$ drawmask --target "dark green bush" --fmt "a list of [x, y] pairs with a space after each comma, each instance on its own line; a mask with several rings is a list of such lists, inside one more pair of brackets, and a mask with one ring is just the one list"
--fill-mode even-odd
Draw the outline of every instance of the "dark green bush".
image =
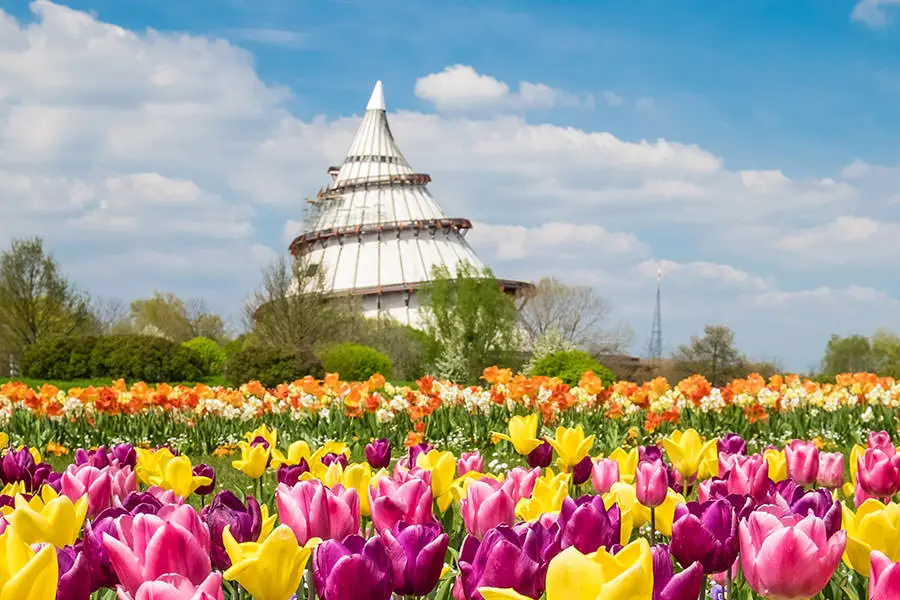
[[211, 339], [203, 337], [197, 337], [181, 344], [185, 347], [195, 351], [201, 356], [203, 367], [203, 375], [208, 376], [221, 375], [226, 356], [225, 350], [219, 346], [217, 342]]
[[318, 378], [324, 377], [324, 371], [321, 362], [311, 351], [251, 346], [247, 346], [232, 353], [224, 362], [224, 373], [227, 380], [233, 385], [241, 385], [250, 381], [258, 381], [267, 387], [274, 387], [281, 383], [289, 383], [309, 375]]
[[532, 372], [533, 375], [556, 377], [571, 386], [577, 386], [584, 372], [591, 371], [602, 380], [605, 385], [611, 384], [615, 379], [612, 372], [594, 359], [591, 355], [586, 352], [578, 350], [562, 351], [549, 354], [537, 362]]
[[90, 357], [97, 340], [94, 336], [83, 338], [61, 338], [49, 340], [30, 346], [24, 355], [22, 365], [23, 373], [26, 377], [38, 379], [67, 380], [86, 378], [90, 377]]
[[344, 381], [364, 381], [377, 373], [382, 375], [389, 380], [393, 374], [391, 358], [371, 347], [350, 343], [332, 345], [318, 355], [326, 372], [339, 374]]

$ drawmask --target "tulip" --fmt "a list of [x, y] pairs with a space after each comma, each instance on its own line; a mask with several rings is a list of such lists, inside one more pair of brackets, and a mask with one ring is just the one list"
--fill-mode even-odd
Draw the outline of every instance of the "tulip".
[[51, 546], [45, 546], [36, 552], [18, 533], [14, 527], [8, 527], [0, 536], [0, 600], [55, 600], [57, 595], [59, 567], [55, 549]]
[[587, 456], [595, 440], [595, 436], [591, 435], [586, 437], [582, 426], [579, 425], [574, 428], [558, 427], [554, 438], [548, 438], [547, 440], [556, 452], [559, 457], [559, 461], [561, 465], [570, 468], [575, 466]]
[[769, 478], [776, 483], [787, 479], [786, 457], [784, 451], [778, 450], [774, 448], [767, 448], [764, 453], [764, 457], [768, 464]]
[[394, 567], [380, 538], [374, 537], [367, 541], [360, 536], [352, 535], [341, 541], [332, 539], [324, 542], [316, 548], [313, 564], [313, 570], [317, 591], [323, 600], [388, 600], [391, 596]]
[[84, 496], [88, 497], [88, 517], [93, 518], [103, 510], [110, 507], [112, 502], [112, 484], [108, 465], [104, 471], [87, 463], [80, 465], [70, 465], [62, 475], [62, 493], [74, 502]]
[[108, 457], [111, 462], [117, 462], [120, 467], [128, 466], [133, 470], [135, 469], [137, 462], [137, 454], [135, 449], [130, 443], [122, 443], [111, 447], [108, 451]]
[[871, 553], [870, 558], [871, 566], [869, 584], [869, 592], [868, 596], [869, 600], [896, 600], [900, 586], [900, 563], [894, 562], [882, 553], [876, 550]]
[[348, 457], [344, 454], [340, 453], [325, 453], [320, 460], [322, 465], [329, 467], [336, 464], [340, 465], [342, 468], [346, 468], [349, 463]]
[[586, 456], [577, 464], [571, 468], [572, 480], [574, 485], [579, 486], [587, 482], [592, 477], [593, 462], [590, 456]]
[[604, 494], [609, 492], [613, 484], [619, 481], [619, 464], [616, 460], [600, 458], [594, 463], [592, 469], [592, 483], [595, 491], [600, 494]]
[[812, 514], [824, 522], [828, 538], [841, 528], [842, 522], [842, 506], [840, 502], [833, 499], [830, 493], [824, 489], [818, 489], [804, 494], [795, 500], [790, 506], [791, 512], [802, 517]]
[[73, 546], [57, 549], [58, 582], [57, 600], [88, 600], [92, 592], [91, 585], [90, 568], [88, 564], [88, 560], [82, 551]]
[[487, 530], [502, 524], [512, 526], [515, 522], [515, 503], [511, 495], [502, 487], [495, 489], [488, 483], [481, 481], [472, 481], [469, 485], [466, 495], [461, 502], [461, 513], [467, 532], [478, 539], [482, 539]]
[[900, 489], [900, 454], [887, 454], [878, 448], [872, 449], [866, 449], [862, 457], [858, 458], [857, 465], [857, 481], [861, 488], [869, 495], [880, 498], [894, 496]]
[[694, 563], [679, 573], [675, 575], [670, 553], [667, 545], [659, 545], [651, 548], [653, 563], [653, 593], [652, 600], [695, 600], [699, 595], [703, 582], [703, 569], [699, 563]]
[[601, 497], [587, 495], [575, 500], [567, 497], [563, 501], [558, 521], [557, 539], [561, 550], [573, 546], [580, 552], [586, 554], [597, 551], [601, 546], [609, 549], [630, 537], [631, 529], [630, 522], [622, 526], [620, 506], [614, 504], [607, 509]]
[[403, 462], [405, 467], [410, 468], [414, 468], [417, 464], [419, 455], [427, 454], [434, 449], [430, 444], [425, 443], [421, 443], [414, 446], [409, 447], [406, 458], [398, 462]]
[[109, 455], [105, 446], [101, 445], [97, 450], [93, 450], [87, 451], [81, 448], [76, 449], [74, 453], [74, 465], [89, 465], [101, 469], [110, 465], [110, 460]]
[[455, 600], [482, 600], [482, 594], [478, 592], [484, 588], [507, 588], [534, 600], [538, 599], [544, 591], [547, 565], [546, 547], [550, 542], [549, 532], [538, 523], [526, 527], [518, 526], [514, 528], [503, 526], [490, 530], [481, 541], [471, 537], [466, 538], [459, 557], [459, 575], [454, 583], [453, 594]]
[[729, 493], [728, 480], [720, 478], [712, 478], [701, 482], [698, 486], [698, 498], [701, 503], [716, 499], [725, 498]]
[[119, 590], [118, 600], [223, 600], [222, 577], [221, 573], [211, 573], [199, 586], [195, 586], [191, 581], [179, 574], [166, 574], [153, 581], [143, 582], [134, 596], [125, 590]]
[[568, 495], [568, 475], [561, 473], [555, 476], [540, 478], [536, 480], [533, 492], [530, 498], [521, 498], [516, 505], [516, 516], [526, 521], [533, 521], [548, 513], [556, 513], [561, 509], [563, 501]]
[[[236, 581], [257, 600], [286, 600], [296, 593], [311, 553], [311, 547], [298, 545], [297, 539], [291, 529], [284, 525], [280, 525], [261, 544], [251, 543], [238, 543], [231, 535], [227, 526], [223, 533], [223, 538], [232, 566], [222, 575], [226, 581]], [[353, 582], [365, 586], [366, 581], [358, 580]]]
[[508, 472], [503, 484], [516, 503], [523, 498], [528, 498], [532, 496], [536, 481], [541, 477], [541, 469], [536, 467], [528, 470], [519, 467], [515, 467]]
[[432, 450], [425, 454], [419, 454], [416, 460], [416, 466], [429, 472], [431, 476], [432, 493], [438, 504], [438, 508], [443, 512], [448, 508], [452, 500], [450, 489], [456, 473], [456, 460], [452, 453]]
[[303, 474], [309, 472], [309, 466], [305, 459], [301, 459], [300, 463], [296, 465], [281, 464], [278, 468], [276, 473], [278, 483], [284, 484], [291, 487], [298, 482]]
[[163, 507], [163, 502], [152, 493], [148, 492], [133, 492], [125, 497], [120, 504], [121, 508], [134, 515], [139, 514], [157, 514], [159, 510]]
[[740, 455], [746, 455], [747, 451], [747, 443], [739, 434], [733, 433], [729, 433], [718, 440], [717, 445], [718, 452], [721, 454]]
[[526, 417], [518, 416], [514, 416], [510, 418], [508, 425], [509, 434], [492, 433], [492, 437], [504, 440], [512, 443], [516, 452], [523, 456], [527, 456], [533, 451], [544, 443], [542, 440], [537, 438], [537, 433], [540, 420], [540, 415], [536, 414], [532, 414]]
[[804, 486], [814, 484], [817, 477], [819, 465], [819, 452], [814, 443], [795, 439], [788, 445], [784, 448], [788, 476], [799, 485]]
[[387, 529], [393, 529], [398, 522], [402, 521], [408, 524], [427, 524], [436, 522], [432, 509], [433, 497], [429, 484], [422, 480], [414, 478], [400, 485], [390, 478], [380, 478], [369, 490], [371, 515], [373, 524], [377, 533]]
[[552, 462], [553, 452], [553, 448], [545, 438], [541, 438], [542, 443], [529, 453], [526, 458], [526, 461], [529, 466], [533, 468], [544, 468], [549, 466]]
[[760, 455], [740, 458], [735, 461], [726, 478], [727, 494], [748, 495], [758, 502], [766, 502], [772, 494], [772, 484], [768, 476], [769, 470], [769, 463]]
[[664, 502], [668, 491], [668, 478], [664, 465], [660, 460], [652, 462], [644, 462], [639, 464], [635, 476], [635, 487], [637, 500], [643, 505], [652, 508], [659, 506]]
[[[152, 458], [145, 454], [139, 454], [139, 464], [136, 470], [139, 479], [145, 480], [149, 486], [157, 486], [165, 490], [170, 490], [176, 495], [183, 499], [187, 498], [198, 488], [211, 484], [210, 478], [203, 476], [196, 476], [193, 472], [193, 466], [189, 458], [185, 456], [174, 456], [166, 447], [155, 452]], [[141, 461], [146, 462], [146, 466], [142, 466]]]
[[[717, 443], [716, 439], [709, 440], [703, 443], [697, 431], [691, 428], [683, 432], [677, 430], [662, 441], [670, 462], [681, 475], [689, 480], [698, 475], [701, 463], [707, 456], [710, 450], [715, 450]], [[716, 471], [718, 468], [718, 461], [716, 461]]]
[[305, 463], [309, 467], [313, 461], [309, 445], [304, 441], [300, 440], [292, 443], [288, 448], [287, 456], [277, 448], [273, 446], [271, 450], [271, 467], [278, 470], [282, 465], [293, 466]]
[[116, 535], [103, 534], [103, 543], [122, 588], [129, 593], [135, 594], [143, 582], [154, 580], [165, 574], [178, 574], [184, 576], [194, 585], [200, 585], [211, 572], [209, 531], [192, 506], [166, 506], [156, 515], [120, 516], [115, 523]]
[[616, 448], [607, 458], [614, 460], [618, 465], [619, 480], [625, 483], [632, 484], [634, 480], [634, 477], [639, 460], [639, 452], [637, 448], [633, 448], [626, 453], [622, 448]]
[[386, 468], [390, 465], [391, 457], [391, 444], [389, 440], [383, 438], [374, 440], [365, 446], [365, 457], [370, 466], [374, 469], [381, 469]]
[[889, 456], [896, 454], [896, 449], [893, 444], [889, 433], [885, 431], [881, 431], [879, 432], [870, 432], [867, 440], [868, 448], [880, 450]]
[[119, 517], [129, 514], [124, 508], [111, 508], [104, 511], [94, 520], [85, 522], [84, 532], [82, 544], [82, 550], [90, 569], [90, 580], [92, 592], [104, 587], [113, 587], [118, 583], [118, 579], [114, 571], [108, 554], [102, 541], [104, 533], [116, 537], [115, 520]]
[[868, 577], [870, 570], [870, 553], [876, 550], [884, 554], [892, 561], [900, 561], [900, 506], [892, 502], [884, 504], [874, 499], [868, 499], [861, 504], [855, 514], [847, 506], [842, 506], [843, 512], [842, 524], [847, 534], [846, 551], [843, 558], [845, 563], [864, 577]]
[[841, 487], [844, 481], [844, 455], [838, 452], [832, 453], [820, 452], [819, 457], [819, 465], [816, 483], [820, 486], [830, 489], [836, 489]]
[[394, 593], [403, 596], [425, 596], [435, 588], [440, 578], [446, 553], [449, 543], [449, 537], [438, 524], [416, 525], [408, 525], [400, 523], [391, 530], [382, 531], [380, 536], [392, 564]]
[[780, 516], [761, 510], [753, 513], [739, 527], [741, 565], [745, 578], [752, 589], [767, 598], [778, 600], [796, 600], [813, 598], [822, 591], [836, 569], [847, 542], [847, 533], [841, 529], [828, 537], [823, 520], [813, 516], [786, 515]]
[[210, 484], [196, 488], [195, 493], [201, 496], [205, 496], [212, 493], [215, 489], [216, 477], [215, 469], [208, 465], [204, 464], [200, 464], [193, 467], [192, 471], [194, 476], [210, 478]]
[[642, 446], [644, 445], [638, 447], [638, 463], [645, 462], [652, 462], [663, 459], [663, 454], [661, 449], [657, 446]]
[[360, 524], [359, 497], [355, 489], [344, 489], [341, 485], [330, 489], [317, 480], [299, 481], [293, 488], [279, 483], [276, 492], [276, 498], [280, 520], [292, 530], [299, 543], [305, 545], [311, 538], [330, 539], [342, 539], [348, 535], [358, 532]]
[[461, 453], [460, 458], [457, 464], [458, 476], [462, 476], [469, 472], [473, 472], [482, 473], [484, 470], [484, 460], [479, 451], [475, 451], [473, 452]]
[[5, 518], [14, 526], [20, 536], [29, 544], [48, 543], [60, 548], [74, 544], [78, 537], [86, 517], [88, 504], [86, 496], [73, 503], [67, 496], [59, 496], [50, 488], [45, 486], [42, 490], [41, 496], [36, 496], [28, 501], [21, 495], [15, 496], [15, 510]]
[[241, 459], [232, 461], [232, 466], [252, 479], [258, 479], [264, 474], [269, 463], [270, 457], [268, 446], [261, 444], [254, 445], [246, 442], [240, 442], [239, 446], [241, 450]]
[[211, 544], [211, 562], [213, 567], [222, 570], [229, 569], [231, 563], [224, 545], [223, 534], [225, 527], [230, 527], [231, 534], [238, 543], [261, 542], [271, 532], [276, 516], [268, 517], [268, 506], [261, 507], [253, 496], [247, 496], [245, 504], [231, 490], [223, 490], [216, 495], [211, 504], [203, 508], [200, 516], [209, 528]]
[[726, 499], [709, 501], [705, 503], [691, 502], [679, 505], [676, 509], [672, 528], [671, 553], [684, 568], [695, 562], [699, 562], [707, 575], [727, 570], [733, 563], [737, 555], [739, 542], [737, 534], [738, 517], [733, 504]]

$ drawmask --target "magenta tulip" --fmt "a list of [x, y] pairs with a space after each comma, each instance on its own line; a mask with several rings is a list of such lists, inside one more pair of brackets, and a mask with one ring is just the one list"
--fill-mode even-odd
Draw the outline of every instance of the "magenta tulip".
[[484, 470], [484, 459], [478, 451], [472, 452], [461, 453], [457, 466], [459, 476], [462, 476], [469, 472], [475, 472], [482, 473]]
[[870, 432], [868, 439], [868, 448], [880, 450], [889, 456], [892, 456], [897, 453], [889, 433], [885, 431], [878, 432]]
[[199, 585], [193, 584], [190, 580], [179, 574], [164, 574], [155, 580], [142, 583], [134, 595], [120, 587], [118, 594], [118, 600], [223, 600], [222, 577], [221, 573], [212, 573]]
[[508, 472], [506, 479], [503, 482], [503, 486], [516, 502], [523, 498], [528, 498], [532, 495], [536, 481], [541, 477], [541, 469], [536, 467], [531, 469], [525, 469], [521, 467], [515, 467]]
[[821, 452], [819, 455], [819, 468], [817, 478], [818, 485], [830, 489], [835, 489], [842, 486], [844, 479], [844, 455], [838, 452], [832, 453]]
[[788, 476], [799, 485], [810, 485], [815, 483], [817, 477], [819, 465], [819, 452], [817, 447], [812, 442], [795, 439], [786, 446], [784, 450], [785, 454], [787, 471]]
[[526, 458], [527, 465], [532, 468], [546, 468], [552, 463], [553, 451], [553, 447], [545, 438], [541, 438], [542, 443], [528, 454]]
[[94, 518], [103, 510], [110, 507], [112, 503], [112, 484], [108, 466], [103, 471], [89, 464], [73, 465], [69, 466], [63, 474], [61, 479], [62, 493], [74, 502], [84, 496], [88, 497], [88, 518]]
[[366, 460], [373, 469], [381, 469], [389, 467], [391, 459], [391, 442], [387, 439], [374, 439], [371, 443], [367, 444], [364, 450]]
[[635, 491], [638, 502], [647, 507], [656, 507], [661, 505], [665, 501], [668, 490], [668, 478], [666, 470], [662, 462], [658, 460], [651, 462], [643, 462], [639, 463], [635, 475]]
[[493, 486], [486, 481], [472, 481], [468, 486], [466, 496], [461, 502], [461, 513], [467, 532], [480, 540], [488, 530], [501, 524], [512, 526], [515, 522], [515, 502], [510, 494], [499, 485]]
[[592, 471], [592, 483], [595, 490], [598, 494], [604, 494], [609, 492], [613, 484], [619, 481], [620, 477], [619, 465], [615, 460], [603, 458], [596, 461], [593, 466]]
[[394, 567], [380, 537], [374, 537], [368, 540], [358, 535], [350, 535], [341, 540], [326, 540], [316, 548], [313, 560], [313, 572], [318, 595], [324, 600], [389, 600], [392, 594]]
[[869, 600], [897, 600], [900, 596], [900, 563], [894, 563], [884, 554], [877, 550], [870, 553], [870, 560], [871, 566], [869, 582]]
[[369, 489], [371, 517], [376, 531], [380, 532], [386, 529], [392, 529], [398, 522], [402, 521], [407, 524], [427, 524], [436, 522], [433, 512], [433, 497], [430, 485], [421, 479], [412, 478], [404, 483], [400, 484], [389, 478], [381, 478]]
[[57, 600], [88, 600], [91, 594], [91, 574], [88, 559], [82, 551], [76, 547], [68, 546], [57, 550], [58, 578]]
[[188, 505], [163, 507], [157, 515], [141, 514], [133, 517], [129, 515], [118, 517], [115, 523], [115, 537], [109, 534], [103, 534], [103, 544], [107, 551], [113, 568], [124, 591], [135, 595], [143, 582], [155, 580], [166, 574], [181, 575], [195, 585], [200, 585], [211, 572], [209, 531], [192, 506]]
[[739, 525], [741, 563], [744, 576], [752, 589], [767, 598], [774, 600], [808, 600], [821, 592], [832, 576], [840, 561], [847, 542], [847, 531], [839, 530], [828, 537], [825, 522], [812, 514], [803, 517], [793, 514], [779, 515], [763, 510], [757, 510]]
[[340, 540], [347, 536], [358, 532], [360, 525], [360, 511], [359, 498], [355, 488], [344, 489], [340, 484], [330, 489], [324, 486], [320, 481], [312, 479], [298, 482], [292, 488], [280, 483], [277, 488], [276, 498], [280, 520], [292, 530], [300, 544], [305, 544], [310, 538], [333, 539]]
[[572, 479], [573, 485], [580, 486], [587, 482], [592, 477], [593, 463], [591, 456], [586, 456], [571, 469]]
[[698, 563], [694, 563], [677, 574], [674, 573], [673, 562], [668, 548], [665, 544], [652, 547], [653, 569], [653, 600], [695, 600], [698, 596], [704, 582], [703, 578], [704, 574], [702, 566]]
[[401, 522], [392, 530], [383, 530], [380, 536], [393, 567], [393, 585], [395, 593], [399, 596], [424, 596], [430, 593], [438, 583], [449, 543], [449, 537], [438, 524], [418, 525], [407, 525]]
[[892, 496], [900, 490], [900, 454], [888, 454], [878, 448], [869, 448], [857, 461], [857, 480], [860, 488], [867, 494], [874, 497], [883, 498]]

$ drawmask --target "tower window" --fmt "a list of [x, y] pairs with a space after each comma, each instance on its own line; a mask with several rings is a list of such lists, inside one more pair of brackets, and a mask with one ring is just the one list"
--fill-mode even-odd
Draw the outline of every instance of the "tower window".
[[314, 276], [318, 273], [320, 265], [319, 263], [312, 263], [307, 266], [305, 274], [308, 278]]

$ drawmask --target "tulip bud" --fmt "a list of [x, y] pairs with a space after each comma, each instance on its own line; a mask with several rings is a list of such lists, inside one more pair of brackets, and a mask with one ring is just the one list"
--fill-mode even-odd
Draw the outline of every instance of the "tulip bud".
[[305, 458], [301, 458], [299, 463], [296, 465], [281, 464], [277, 471], [277, 482], [292, 487], [300, 480], [300, 476], [310, 470], [307, 462]]
[[211, 481], [208, 485], [199, 487], [195, 491], [195, 493], [201, 496], [207, 495], [213, 492], [215, 488], [216, 478], [215, 469], [208, 465], [204, 464], [200, 464], [193, 467], [192, 471], [194, 476], [207, 477], [211, 479]]
[[410, 596], [423, 597], [429, 594], [436, 586], [440, 577], [449, 543], [449, 537], [438, 524], [407, 525], [399, 522], [392, 530], [383, 530], [380, 536], [393, 565], [394, 579], [393, 583], [394, 591], [398, 596]]
[[609, 459], [599, 459], [594, 464], [592, 468], [592, 481], [595, 491], [599, 494], [604, 494], [609, 492], [613, 484], [620, 480], [619, 465], [615, 460]]
[[484, 459], [478, 451], [462, 453], [457, 464], [458, 475], [461, 476], [469, 472], [473, 472], [482, 473], [484, 470]]
[[784, 448], [788, 476], [799, 485], [809, 485], [815, 482], [818, 473], [819, 463], [819, 452], [817, 447], [811, 442], [800, 440], [794, 440]]
[[858, 458], [857, 481], [861, 489], [867, 494], [874, 497], [883, 498], [892, 496], [900, 490], [900, 454], [888, 454], [878, 448], [869, 448]]
[[365, 457], [370, 466], [374, 469], [379, 469], [386, 468], [390, 465], [391, 457], [391, 445], [389, 440], [383, 438], [374, 440], [365, 446]]
[[635, 476], [635, 489], [637, 500], [643, 505], [649, 507], [656, 507], [661, 505], [665, 501], [668, 490], [668, 479], [664, 464], [658, 460], [653, 462], [647, 462], [639, 463]]
[[542, 468], [548, 467], [552, 463], [553, 449], [551, 444], [542, 438], [542, 444], [530, 452], [526, 458], [528, 465], [533, 468], [537, 467]]
[[827, 453], [823, 452], [819, 454], [819, 468], [817, 476], [817, 481], [818, 485], [831, 489], [835, 489], [841, 487], [844, 480], [844, 455], [838, 452], [834, 453]]
[[889, 456], [896, 454], [896, 449], [892, 442], [890, 434], [884, 430], [879, 432], [870, 432], [868, 439], [868, 448], [880, 450]]
[[480, 540], [488, 530], [502, 524], [513, 526], [516, 520], [515, 513], [515, 501], [505, 488], [498, 483], [494, 486], [487, 480], [472, 481], [468, 486], [465, 498], [461, 500], [461, 514], [468, 533]]
[[586, 456], [578, 463], [572, 469], [573, 484], [577, 486], [581, 485], [588, 481], [592, 477], [593, 462], [590, 456]]

